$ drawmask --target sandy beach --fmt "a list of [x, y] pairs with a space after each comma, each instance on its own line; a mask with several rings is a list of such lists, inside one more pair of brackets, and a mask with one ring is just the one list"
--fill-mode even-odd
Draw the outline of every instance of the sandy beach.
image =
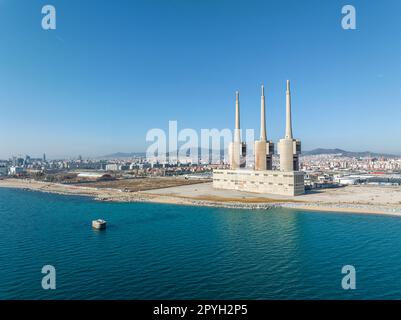
[[319, 211], [378, 214], [401, 216], [401, 187], [393, 186], [373, 186], [369, 185], [349, 186], [341, 188], [317, 190], [298, 197], [294, 197], [259, 194], [230, 190], [220, 190], [212, 188], [212, 182], [205, 183], [189, 184], [159, 189], [144, 190], [135, 192], [111, 188], [100, 188], [89, 186], [60, 184], [19, 179], [2, 179], [0, 183], [0, 187], [7, 188], [14, 188], [68, 195], [87, 196], [102, 201], [133, 202], [148, 202], [184, 205], [191, 205], [249, 209], [268, 209], [278, 207], [301, 209], [311, 211]]

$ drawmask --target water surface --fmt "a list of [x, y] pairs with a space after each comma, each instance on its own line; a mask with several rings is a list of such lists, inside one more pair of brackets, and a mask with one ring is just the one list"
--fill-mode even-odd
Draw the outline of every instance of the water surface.
[[[107, 203], [94, 201], [88, 198], [0, 188], [0, 299], [317, 299], [368, 299], [401, 299], [401, 218], [373, 215], [310, 212], [286, 209], [262, 210], [257, 211], [140, 203]], [[355, 266], [357, 273], [357, 291], [346, 291], [341, 288], [341, 267], [349, 264]], [[41, 267], [48, 264], [55, 266], [57, 273], [57, 289], [46, 291], [41, 288]], [[107, 231], [96, 231], [91, 228], [91, 220], [102, 217], [108, 221]]]

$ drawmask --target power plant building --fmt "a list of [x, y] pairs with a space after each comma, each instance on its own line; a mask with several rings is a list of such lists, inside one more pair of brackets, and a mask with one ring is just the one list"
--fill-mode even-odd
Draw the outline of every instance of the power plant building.
[[236, 93], [236, 109], [234, 137], [233, 141], [229, 147], [229, 152], [230, 170], [224, 170], [221, 169], [213, 171], [213, 187], [220, 189], [227, 189], [260, 193], [294, 196], [304, 194], [305, 190], [304, 183], [304, 173], [299, 171], [299, 156], [301, 152], [301, 145], [300, 141], [293, 138], [292, 129], [290, 81], [287, 81], [286, 96], [286, 124], [285, 137], [279, 141], [278, 147], [280, 156], [280, 170], [272, 170], [272, 159], [274, 152], [274, 145], [272, 141], [267, 140], [266, 125], [264, 88], [262, 85], [261, 100], [261, 116], [260, 139], [255, 142], [254, 151], [255, 162], [253, 169], [244, 169], [245, 165], [246, 148], [245, 144], [241, 143], [240, 130], [239, 107], [239, 92]]

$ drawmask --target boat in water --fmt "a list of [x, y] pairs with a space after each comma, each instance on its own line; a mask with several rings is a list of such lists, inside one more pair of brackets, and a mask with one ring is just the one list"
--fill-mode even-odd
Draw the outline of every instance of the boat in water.
[[93, 220], [92, 223], [92, 227], [96, 229], [105, 229], [106, 227], [106, 221], [102, 219], [96, 219], [98, 220]]

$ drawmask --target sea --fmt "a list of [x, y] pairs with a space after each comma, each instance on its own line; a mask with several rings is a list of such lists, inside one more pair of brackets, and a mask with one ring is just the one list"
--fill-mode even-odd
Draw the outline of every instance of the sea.
[[[23, 190], [0, 188], [0, 299], [222, 299], [401, 299], [401, 218], [381, 215], [319, 212], [290, 209], [248, 210], [147, 203], [116, 203], [96, 201], [87, 197], [67, 196]], [[53, 267], [55, 289], [43, 289], [42, 280], [49, 275], [42, 272], [42, 268], [49, 265]], [[107, 230], [100, 231], [91, 228], [91, 221], [98, 218], [107, 219]], [[352, 289], [344, 285], [344, 279], [351, 276], [355, 285]], [[345, 266], [351, 266], [353, 271], [343, 273]]]

